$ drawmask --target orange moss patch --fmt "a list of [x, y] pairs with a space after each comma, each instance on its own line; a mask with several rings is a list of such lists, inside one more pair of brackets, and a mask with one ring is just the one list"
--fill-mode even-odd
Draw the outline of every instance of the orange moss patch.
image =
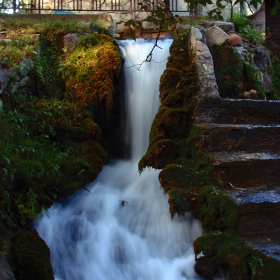
[[80, 43], [66, 59], [65, 68], [65, 73], [66, 89], [69, 93], [67, 98], [71, 100], [89, 104], [93, 104], [97, 107], [105, 108], [107, 115], [109, 115], [113, 105], [113, 91], [114, 93], [113, 79], [114, 75], [118, 75], [120, 70], [121, 64], [118, 46], [113, 44], [113, 39], [105, 35], [91, 34], [90, 36], [95, 36], [94, 40], [89, 40], [86, 36], [85, 38], [87, 45], [82, 39]]

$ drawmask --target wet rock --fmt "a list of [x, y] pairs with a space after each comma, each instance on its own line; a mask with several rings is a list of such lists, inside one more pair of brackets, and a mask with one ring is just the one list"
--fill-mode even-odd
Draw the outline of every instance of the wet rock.
[[197, 259], [195, 265], [195, 270], [200, 276], [205, 277], [209, 277], [215, 273], [217, 267], [211, 262], [209, 262], [209, 259], [205, 257], [201, 257]]
[[45, 242], [41, 239], [36, 230], [32, 229], [33, 230], [23, 231], [19, 232], [12, 245], [11, 252], [9, 258], [9, 263], [15, 268], [14, 270], [15, 276], [17, 280], [29, 279], [52, 280], [54, 279], [53, 275], [53, 271], [50, 262], [50, 251]]

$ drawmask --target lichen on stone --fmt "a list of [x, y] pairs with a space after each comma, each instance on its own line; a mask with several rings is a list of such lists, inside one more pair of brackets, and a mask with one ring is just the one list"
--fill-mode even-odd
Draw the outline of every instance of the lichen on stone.
[[226, 98], [238, 98], [239, 95], [245, 91], [256, 90], [259, 98], [264, 99], [266, 98], [266, 94], [263, 87], [263, 75], [261, 71], [251, 65], [251, 63], [243, 59], [234, 47], [229, 46], [225, 45], [217, 46], [219, 45], [213, 45], [209, 47], [213, 58], [216, 78], [219, 89], [220, 96]]

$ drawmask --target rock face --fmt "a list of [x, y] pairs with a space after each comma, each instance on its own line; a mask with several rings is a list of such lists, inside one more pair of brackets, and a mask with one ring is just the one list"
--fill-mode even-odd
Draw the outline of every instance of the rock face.
[[23, 231], [18, 234], [11, 247], [11, 250], [13, 253], [10, 258], [12, 262], [17, 268], [15, 275], [16, 279], [31, 279], [50, 280], [54, 279], [52, 267], [50, 263], [50, 251], [46, 244], [39, 236], [36, 230], [32, 229], [33, 230]]
[[0, 254], [0, 279], [3, 280], [15, 280], [14, 276], [5, 257], [3, 254]]
[[212, 56], [208, 47], [205, 43], [205, 38], [198, 28], [193, 28], [191, 31], [191, 37], [190, 42], [192, 51], [195, 57], [196, 62], [198, 69], [198, 74], [201, 82], [200, 85], [200, 89], [199, 93], [197, 97], [199, 99], [210, 98], [214, 98], [214, 99], [219, 97], [218, 88], [216, 81]]

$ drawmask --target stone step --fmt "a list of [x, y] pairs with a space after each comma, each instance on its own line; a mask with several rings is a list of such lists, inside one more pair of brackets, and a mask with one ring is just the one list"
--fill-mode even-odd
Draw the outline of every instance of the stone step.
[[239, 236], [250, 246], [258, 249], [265, 254], [278, 260], [280, 260], [280, 219], [279, 215], [280, 211], [280, 188], [279, 185], [272, 189], [265, 186], [258, 187], [252, 188], [254, 189], [240, 190], [233, 189], [227, 191], [228, 195], [232, 197], [238, 206], [239, 224]]
[[280, 101], [266, 101], [262, 100], [242, 99], [214, 99], [210, 100], [201, 100], [198, 105], [196, 109], [195, 116], [195, 123], [206, 123], [229, 124], [263, 124], [265, 125], [280, 124]]
[[246, 189], [264, 185], [269, 187], [276, 185], [280, 185], [280, 152], [274, 153], [247, 153], [243, 152], [239, 153], [234, 153], [219, 152], [208, 154], [208, 155], [213, 164], [212, 180], [222, 189], [231, 190], [235, 188]]
[[230, 152], [246, 151], [247, 153], [260, 152], [274, 152], [280, 149], [280, 125], [268, 125], [224, 124], [209, 124], [198, 124], [197, 126], [202, 130], [201, 145], [203, 152], [207, 153], [212, 152], [219, 152], [223, 151]]

